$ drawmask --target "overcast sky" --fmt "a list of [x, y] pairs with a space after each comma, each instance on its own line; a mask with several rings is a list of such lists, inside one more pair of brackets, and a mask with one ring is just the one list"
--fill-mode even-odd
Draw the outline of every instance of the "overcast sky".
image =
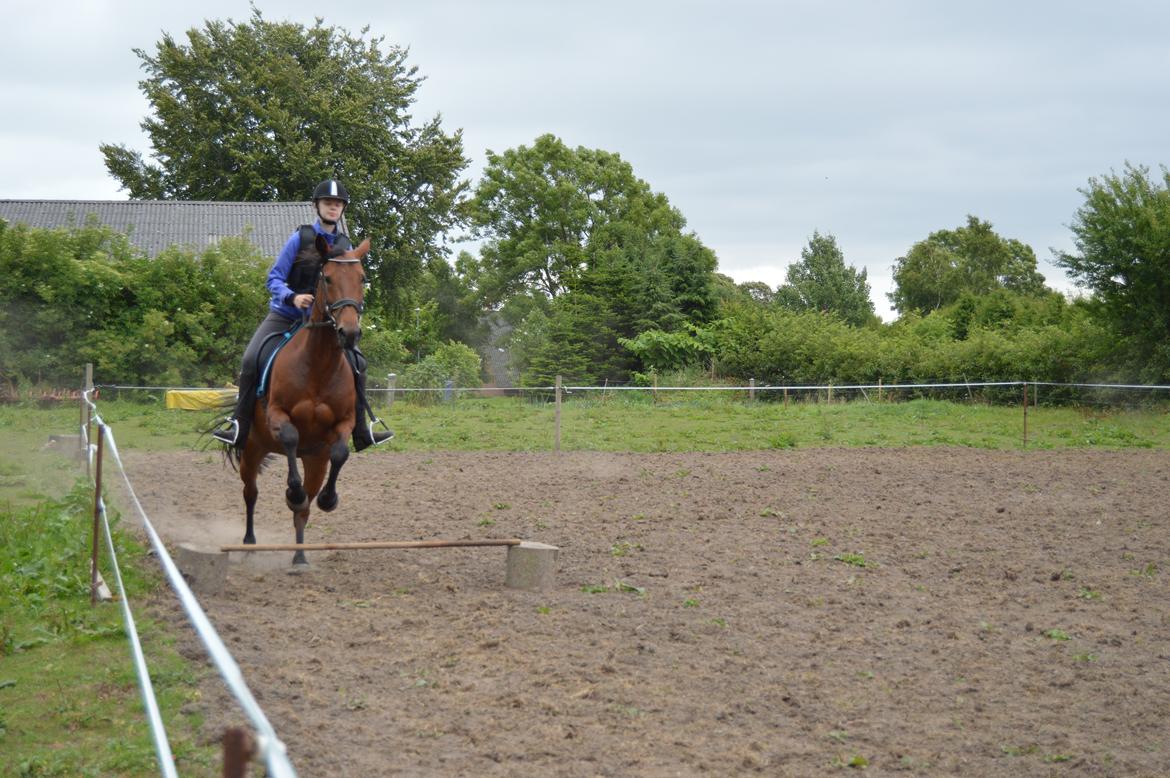
[[[1170, 2], [993, 1], [962, 4], [929, 0], [826, 2], [667, 1], [323, 2], [257, 2], [265, 18], [312, 24], [315, 15], [357, 34], [362, 28], [410, 49], [410, 61], [425, 78], [415, 112], [421, 118], [441, 112], [447, 131], [462, 128], [471, 181], [477, 180], [487, 148], [499, 152], [553, 132], [569, 145], [617, 151], [654, 190], [664, 193], [719, 260], [719, 270], [737, 280], [780, 284], [814, 230], [835, 235], [849, 264], [867, 269], [877, 313], [889, 319], [892, 262], [934, 230], [961, 226], [969, 213], [991, 222], [999, 234], [1031, 244], [1050, 285], [1065, 291], [1072, 287], [1051, 261], [1051, 249], [1072, 250], [1070, 224], [1089, 178], [1121, 170], [1126, 161], [1155, 168], [1170, 162]], [[164, 31], [177, 36], [209, 19], [249, 19], [247, 3], [210, 0], [189, 4], [131, 0], [52, 0], [7, 15], [0, 95], [8, 113], [0, 133], [0, 199], [126, 199], [104, 169], [98, 144], [123, 143], [148, 155], [152, 149], [138, 126], [149, 110], [137, 84], [143, 74], [133, 48], [152, 50]]]

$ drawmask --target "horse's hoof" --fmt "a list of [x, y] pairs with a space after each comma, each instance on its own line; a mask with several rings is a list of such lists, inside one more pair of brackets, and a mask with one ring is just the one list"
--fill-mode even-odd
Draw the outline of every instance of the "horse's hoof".
[[319, 509], [325, 512], [330, 512], [336, 509], [339, 504], [339, 496], [335, 491], [328, 499], [325, 493], [318, 494], [317, 505]]
[[308, 562], [303, 562], [301, 563], [293, 563], [287, 571], [288, 574], [293, 576], [300, 575], [310, 572], [311, 568]]
[[297, 496], [293, 494], [291, 490], [286, 489], [286, 505], [294, 512], [299, 512], [304, 510], [309, 507], [310, 501], [309, 496], [302, 491], [297, 500]]
[[306, 571], [309, 569], [309, 564], [303, 551], [297, 551], [294, 555], [290, 572], [294, 573], [298, 573]]

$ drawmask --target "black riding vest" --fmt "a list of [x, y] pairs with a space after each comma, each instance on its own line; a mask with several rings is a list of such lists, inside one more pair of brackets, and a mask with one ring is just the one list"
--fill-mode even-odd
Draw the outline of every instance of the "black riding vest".
[[[300, 225], [300, 247], [291, 267], [286, 283], [294, 294], [305, 294], [315, 292], [318, 271], [322, 258], [316, 247], [316, 232], [312, 225]], [[346, 233], [337, 232], [333, 244], [333, 249], [345, 251], [353, 247]]]

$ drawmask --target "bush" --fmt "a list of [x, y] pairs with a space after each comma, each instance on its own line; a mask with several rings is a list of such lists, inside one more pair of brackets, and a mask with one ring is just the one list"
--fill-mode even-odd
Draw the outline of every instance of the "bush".
[[[446, 385], [450, 380], [455, 388], [477, 388], [481, 385], [480, 370], [480, 357], [475, 350], [461, 343], [451, 341], [437, 347], [435, 351], [419, 362], [405, 367], [397, 385], [403, 388], [442, 390]], [[436, 393], [412, 393], [407, 398], [419, 402], [434, 402], [440, 394]]]

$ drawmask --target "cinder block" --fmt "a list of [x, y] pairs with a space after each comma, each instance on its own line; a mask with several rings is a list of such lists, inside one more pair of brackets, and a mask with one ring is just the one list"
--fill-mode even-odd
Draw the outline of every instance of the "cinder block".
[[523, 541], [519, 545], [509, 546], [507, 554], [507, 568], [505, 584], [507, 587], [527, 590], [539, 590], [554, 586], [556, 565], [559, 554], [559, 547], [534, 542]]
[[193, 591], [200, 594], [218, 594], [224, 589], [228, 567], [228, 554], [215, 548], [186, 543], [180, 543], [177, 550], [176, 564]]

